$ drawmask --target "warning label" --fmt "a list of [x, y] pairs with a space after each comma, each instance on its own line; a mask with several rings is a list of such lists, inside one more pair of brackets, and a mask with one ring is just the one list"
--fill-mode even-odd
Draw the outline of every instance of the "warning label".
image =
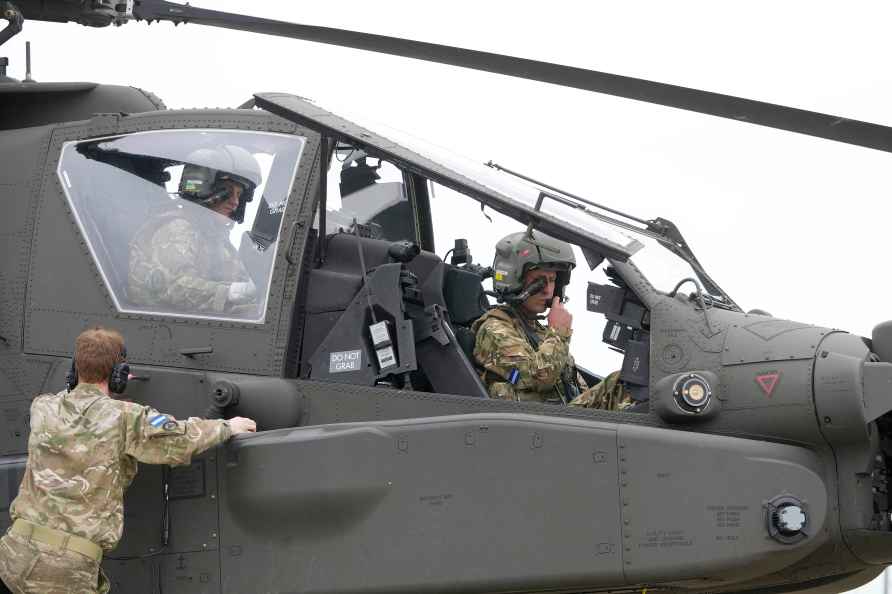
[[757, 375], [755, 379], [765, 395], [770, 399], [780, 379], [781, 375], [780, 371], [772, 371]]
[[639, 549], [651, 549], [655, 548], [664, 549], [680, 547], [688, 547], [693, 546], [694, 540], [683, 530], [648, 530], [643, 541], [638, 544]]
[[348, 351], [334, 352], [330, 353], [330, 364], [329, 373], [339, 373], [343, 372], [360, 371], [362, 364], [362, 350], [352, 350]]

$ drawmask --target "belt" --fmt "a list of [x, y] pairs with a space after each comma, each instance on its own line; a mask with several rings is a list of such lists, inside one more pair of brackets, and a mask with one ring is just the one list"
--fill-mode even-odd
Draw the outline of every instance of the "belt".
[[37, 525], [21, 519], [16, 519], [9, 532], [29, 539], [62, 549], [66, 549], [83, 555], [99, 563], [104, 555], [101, 547], [87, 539], [61, 531]]

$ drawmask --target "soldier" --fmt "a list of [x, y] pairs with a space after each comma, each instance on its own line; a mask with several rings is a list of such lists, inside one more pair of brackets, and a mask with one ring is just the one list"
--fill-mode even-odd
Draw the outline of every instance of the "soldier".
[[252, 200], [254, 191], [261, 182], [260, 167], [252, 154], [240, 146], [226, 145], [221, 147], [199, 149], [189, 155], [183, 168], [178, 195], [186, 201], [178, 208], [170, 209], [149, 220], [136, 234], [130, 245], [127, 297], [136, 305], [181, 312], [206, 314], [233, 313], [240, 316], [257, 313], [257, 290], [229, 238], [232, 224], [243, 222], [247, 202]]
[[228, 421], [191, 418], [183, 421], [141, 405], [112, 398], [111, 394], [123, 392], [129, 373], [122, 336], [113, 330], [93, 327], [77, 337], [72, 374], [78, 382], [72, 390], [38, 396], [32, 402], [27, 463], [19, 492], [11, 507], [12, 528], [0, 539], [0, 577], [14, 594], [108, 593], [110, 584], [99, 568], [102, 555], [116, 547], [123, 530], [123, 496], [137, 472], [137, 461], [154, 464], [188, 464], [192, 456], [225, 441], [233, 435], [255, 431], [255, 422], [239, 416]]
[[[510, 234], [498, 242], [493, 266], [495, 291], [500, 301], [507, 304], [491, 309], [474, 323], [472, 329], [476, 334], [474, 358], [484, 370], [482, 377], [491, 397], [511, 400], [562, 403], [577, 406], [615, 410], [626, 408], [632, 401], [619, 380], [619, 372], [612, 373], [590, 389], [577, 372], [569, 347], [572, 334], [572, 316], [562, 304], [561, 298], [575, 264], [575, 258], [570, 245], [537, 231]], [[536, 319], [547, 311], [547, 325], [543, 325]]]

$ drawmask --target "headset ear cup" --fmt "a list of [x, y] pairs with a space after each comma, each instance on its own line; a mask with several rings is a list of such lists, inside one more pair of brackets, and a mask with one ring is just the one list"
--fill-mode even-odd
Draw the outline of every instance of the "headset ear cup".
[[109, 391], [116, 394], [122, 394], [125, 390], [128, 382], [130, 371], [129, 363], [124, 362], [115, 364], [112, 370], [109, 380]]
[[78, 376], [74, 358], [72, 358], [70, 368], [66, 376], [66, 384], [68, 391], [72, 390], [77, 386], [78, 382]]

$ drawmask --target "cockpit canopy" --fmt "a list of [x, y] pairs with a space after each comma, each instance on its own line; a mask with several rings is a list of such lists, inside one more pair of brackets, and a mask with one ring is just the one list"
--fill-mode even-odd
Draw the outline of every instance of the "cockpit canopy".
[[[228, 130], [173, 130], [138, 133], [66, 143], [57, 172], [63, 189], [118, 310], [129, 313], [145, 313], [264, 322], [273, 261], [282, 217], [306, 140], [294, 135]], [[222, 179], [252, 179], [253, 201], [246, 201], [243, 188], [230, 198], [225, 192], [199, 200], [182, 190], [184, 169], [209, 166], [196, 161], [195, 155], [221, 154], [213, 175]], [[240, 163], [222, 158], [233, 153], [240, 157]], [[232, 197], [232, 210], [225, 204]]]

